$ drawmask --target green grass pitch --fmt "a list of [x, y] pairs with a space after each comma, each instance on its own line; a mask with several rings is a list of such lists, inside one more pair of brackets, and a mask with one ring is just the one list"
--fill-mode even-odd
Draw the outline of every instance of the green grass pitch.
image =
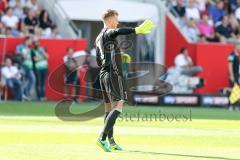
[[[116, 139], [125, 151], [119, 152], [105, 153], [96, 146], [95, 142], [102, 128], [103, 122], [103, 118], [99, 118], [84, 122], [68, 122], [59, 120], [54, 113], [54, 109], [55, 103], [51, 102], [41, 103], [34, 102], [28, 103], [23, 103], [9, 102], [7, 103], [0, 103], [0, 160], [161, 160], [235, 160], [240, 159], [240, 112], [231, 112], [225, 109], [213, 108], [164, 107], [148, 106], [135, 107], [133, 106], [127, 106], [124, 110], [123, 117], [117, 121], [115, 132]], [[147, 119], [147, 115], [160, 112], [167, 115], [174, 114], [190, 115], [191, 109], [191, 119], [172, 122], [152, 119]], [[72, 112], [77, 113], [89, 110], [92, 106], [96, 105], [96, 102], [92, 103], [84, 103], [72, 106]], [[129, 116], [137, 113], [141, 113], [141, 118], [132, 117], [132, 120], [126, 118], [126, 114]]]

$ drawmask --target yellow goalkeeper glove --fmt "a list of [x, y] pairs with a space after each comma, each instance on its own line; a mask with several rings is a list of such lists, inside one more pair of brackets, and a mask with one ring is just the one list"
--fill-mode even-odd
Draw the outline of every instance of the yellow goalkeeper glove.
[[154, 22], [151, 20], [145, 20], [141, 25], [135, 28], [136, 35], [137, 34], [147, 34], [151, 33], [152, 30], [155, 26]]
[[120, 53], [121, 55], [122, 63], [131, 63], [132, 60], [130, 56], [129, 55], [122, 52]]

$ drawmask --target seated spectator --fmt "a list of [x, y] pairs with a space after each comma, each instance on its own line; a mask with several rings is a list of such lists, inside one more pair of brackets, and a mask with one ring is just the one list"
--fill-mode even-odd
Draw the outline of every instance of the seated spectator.
[[204, 14], [201, 19], [201, 20], [198, 25], [198, 29], [200, 33], [201, 34], [205, 36], [206, 37], [213, 37], [214, 33], [214, 28], [212, 24], [211, 23], [210, 21], [209, 23], [209, 16], [206, 14]]
[[200, 13], [197, 7], [196, 8], [196, 4], [194, 0], [189, 0], [188, 7], [186, 9], [186, 15], [187, 19], [194, 19], [195, 21], [199, 21], [200, 19]]
[[209, 15], [211, 16], [215, 24], [220, 21], [221, 21], [222, 17], [225, 15], [224, 6], [224, 2], [221, 0], [217, 0], [217, 4], [216, 6], [214, 5], [210, 6], [208, 10]]
[[188, 21], [186, 26], [184, 26], [182, 30], [185, 35], [189, 38], [191, 42], [197, 42], [199, 38], [198, 36], [199, 34], [198, 27], [197, 29], [196, 22], [192, 19]]
[[9, 7], [13, 8], [13, 12], [15, 16], [16, 16], [21, 20], [23, 20], [25, 18], [24, 9], [26, 5], [26, 4], [25, 0], [13, 0], [9, 1]]
[[175, 66], [180, 69], [181, 69], [183, 74], [189, 75], [193, 75], [198, 73], [202, 71], [202, 68], [197, 66], [193, 66], [193, 63], [191, 57], [189, 55], [188, 50], [187, 48], [183, 48], [179, 51], [181, 52], [176, 56], [175, 61]]
[[22, 83], [20, 79], [21, 79], [21, 75], [20, 72], [17, 67], [12, 65], [12, 60], [10, 58], [6, 58], [5, 63], [5, 67], [3, 67], [1, 73], [2, 71], [2, 76], [7, 86], [11, 91], [11, 92], [13, 95], [15, 100], [22, 101], [23, 98]]
[[38, 20], [35, 16], [35, 12], [33, 10], [29, 10], [27, 17], [24, 19], [24, 24], [26, 29], [27, 29], [29, 33], [34, 34], [35, 30], [35, 26], [36, 28], [38, 24]]
[[26, 7], [31, 10], [33, 10], [37, 13], [39, 13], [40, 8], [38, 4], [37, 0], [28, 0], [26, 4]]
[[51, 20], [50, 20], [48, 12], [46, 10], [42, 10], [42, 12], [41, 12], [39, 17], [39, 21], [40, 25], [39, 23], [40, 28], [42, 28], [44, 30], [50, 28], [52, 28], [53, 25]]
[[35, 40], [33, 44], [34, 44], [34, 48], [32, 50], [34, 62], [35, 67], [35, 71], [37, 80], [37, 95], [39, 100], [42, 101], [46, 100], [46, 96], [45, 91], [47, 77], [48, 69], [48, 58], [49, 58], [48, 54], [45, 49], [41, 46], [39, 45], [39, 41], [37, 40]]
[[183, 0], [177, 0], [177, 3], [175, 7], [174, 5], [174, 11], [176, 11], [176, 12], [181, 18], [184, 17], [185, 17], [186, 9], [184, 5], [182, 4], [184, 3]]
[[10, 27], [10, 28], [18, 30], [16, 29], [18, 29], [18, 25], [19, 21], [18, 17], [17, 17], [13, 15], [13, 9], [11, 8], [7, 8], [6, 10], [6, 14], [2, 17], [1, 21], [3, 22], [6, 27]]
[[8, 3], [7, 0], [0, 0], [0, 15], [2, 15], [3, 14], [5, 9], [8, 7]]
[[219, 25], [216, 29], [217, 34], [220, 38], [223, 37], [226, 39], [232, 38], [236, 38], [236, 36], [234, 34], [232, 29], [230, 25], [228, 16], [223, 16], [221, 25]]

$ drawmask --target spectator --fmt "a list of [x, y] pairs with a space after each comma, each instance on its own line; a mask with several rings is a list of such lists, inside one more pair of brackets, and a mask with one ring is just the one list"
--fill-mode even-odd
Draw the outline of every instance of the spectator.
[[234, 34], [232, 29], [230, 25], [228, 16], [224, 16], [222, 17], [222, 21], [221, 25], [219, 25], [216, 29], [217, 34], [221, 39], [222, 37], [226, 39], [232, 38], [236, 38], [236, 36]]
[[196, 8], [196, 4], [194, 0], [189, 0], [189, 3], [187, 8], [186, 9], [186, 16], [188, 20], [190, 19], [194, 19], [195, 21], [199, 21], [200, 19], [200, 13], [197, 7]]
[[[63, 59], [66, 67], [65, 82], [65, 84], [69, 84], [64, 86], [66, 87], [64, 88], [65, 92], [65, 99], [70, 95], [75, 95], [76, 95], [77, 91], [76, 85], [80, 83], [79, 82], [77, 74], [77, 70], [78, 64], [76, 58], [75, 60], [74, 50], [71, 48], [69, 48], [68, 47], [66, 57], [65, 55]], [[77, 99], [77, 96], [73, 96], [72, 98], [74, 102], [78, 103]], [[71, 93], [71, 89], [73, 88], [72, 93], [72, 94]], [[73, 85], [73, 87], [69, 86], [69, 85]]]
[[24, 9], [26, 5], [25, 0], [12, 0], [10, 1], [9, 2], [9, 7], [13, 8], [13, 12], [15, 16], [16, 16], [21, 20], [23, 20], [25, 18]]
[[198, 73], [202, 71], [202, 68], [197, 66], [193, 66], [193, 63], [191, 58], [188, 53], [188, 49], [187, 48], [183, 48], [179, 51], [181, 52], [176, 56], [175, 61], [175, 65], [178, 69], [182, 70], [182, 74], [188, 75], [191, 76]]
[[199, 36], [198, 38], [199, 32], [197, 28], [196, 23], [193, 19], [191, 19], [186, 23], [188, 24], [184, 27], [183, 28], [182, 30], [185, 35], [189, 38], [191, 42], [197, 42], [199, 38]]
[[35, 16], [35, 12], [33, 10], [29, 10], [28, 14], [26, 18], [24, 20], [25, 27], [28, 32], [32, 34], [34, 34], [35, 30], [35, 28], [36, 28], [38, 24], [38, 20]]
[[36, 11], [34, 12], [39, 13], [38, 10], [39, 12], [40, 8], [38, 4], [37, 0], [28, 0], [26, 4], [26, 7], [31, 10]]
[[224, 2], [221, 0], [217, 0], [217, 6], [213, 5], [209, 7], [208, 11], [210, 15], [211, 15], [213, 20], [215, 24], [220, 21], [221, 21], [222, 17], [225, 15], [224, 8]]
[[0, 15], [2, 15], [3, 14], [5, 9], [8, 7], [8, 3], [7, 0], [0, 0]]
[[52, 26], [52, 21], [50, 20], [48, 12], [46, 10], [42, 10], [42, 12], [40, 14], [39, 18], [40, 28], [42, 28], [44, 30], [50, 28], [52, 28], [53, 24]]
[[23, 97], [22, 84], [21, 79], [20, 81], [21, 76], [20, 72], [17, 67], [12, 65], [12, 60], [10, 58], [6, 58], [5, 63], [5, 67], [3, 67], [1, 73], [2, 71], [2, 76], [4, 80], [5, 81], [7, 86], [11, 91], [11, 92], [13, 95], [15, 100], [22, 101]]
[[209, 38], [213, 37], [214, 33], [214, 28], [212, 24], [210, 24], [209, 20], [209, 16], [206, 14], [204, 14], [201, 19], [201, 20], [198, 25], [198, 29], [200, 33], [201, 34], [205, 36], [205, 37], [209, 37]]
[[17, 54], [21, 55], [21, 56], [23, 60], [22, 66], [24, 73], [24, 77], [26, 84], [24, 88], [24, 93], [29, 97], [31, 97], [30, 93], [33, 88], [35, 84], [36, 79], [34, 73], [33, 69], [33, 65], [31, 51], [32, 41], [31, 37], [26, 37], [23, 44], [18, 45], [17, 48]]
[[35, 40], [34, 43], [34, 48], [32, 49], [34, 62], [35, 67], [35, 71], [37, 80], [37, 93], [38, 99], [42, 101], [46, 100], [45, 90], [46, 84], [47, 75], [48, 69], [48, 61], [47, 61], [49, 57], [48, 54], [44, 48], [39, 45], [39, 41], [37, 40]]
[[[231, 88], [233, 87], [235, 83], [239, 84], [240, 86], [239, 77], [240, 76], [239, 73], [240, 57], [239, 52], [240, 54], [240, 45], [239, 43], [235, 45], [235, 50], [229, 55], [228, 59], [229, 65], [228, 63], [229, 75], [229, 80]], [[229, 110], [233, 110], [234, 107], [237, 107], [237, 105], [236, 105], [231, 106], [230, 104]], [[239, 109], [238, 107], [237, 109]]]
[[174, 5], [174, 9], [181, 18], [185, 17], [186, 9], [184, 5], [182, 4], [184, 3], [183, 0], [177, 0], [177, 3], [175, 7]]
[[16, 30], [18, 29], [18, 25], [19, 21], [18, 17], [14, 16], [13, 13], [13, 9], [11, 8], [7, 8], [6, 10], [6, 14], [2, 17], [2, 21], [5, 25], [7, 27], [11, 27], [11, 28]]

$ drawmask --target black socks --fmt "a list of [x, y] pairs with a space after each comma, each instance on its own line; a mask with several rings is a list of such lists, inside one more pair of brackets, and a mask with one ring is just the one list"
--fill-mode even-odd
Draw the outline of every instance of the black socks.
[[[108, 132], [108, 136], [107, 134], [109, 140], [112, 139], [113, 139], [113, 128]], [[105, 115], [104, 120], [104, 124], [106, 120], [106, 119], [110, 112], [106, 112]]]
[[113, 137], [113, 128], [115, 124], [116, 120], [121, 113], [122, 111], [119, 109], [113, 109], [110, 113], [106, 113], [105, 116], [105, 123], [103, 131], [100, 137], [101, 140], [104, 141], [105, 141], [107, 136], [108, 136], [108, 138], [114, 142]]

